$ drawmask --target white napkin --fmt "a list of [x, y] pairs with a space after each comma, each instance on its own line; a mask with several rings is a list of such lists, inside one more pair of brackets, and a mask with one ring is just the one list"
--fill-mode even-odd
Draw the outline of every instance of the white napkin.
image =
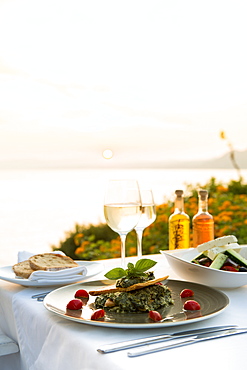
[[[35, 271], [29, 276], [28, 280], [35, 281], [42, 281], [42, 282], [46, 281], [69, 282], [75, 282], [80, 280], [87, 275], [87, 270], [85, 266], [77, 266], [79, 267], [67, 268], [56, 271], [49, 271], [39, 270]], [[26, 260], [35, 254], [27, 251], [19, 251], [18, 254], [18, 262], [21, 262]], [[48, 252], [51, 253], [65, 255], [63, 252], [59, 251], [55, 252]]]
[[77, 266], [79, 267], [67, 268], [62, 270], [54, 271], [49, 271], [39, 270], [34, 272], [30, 275], [28, 279], [32, 281], [60, 281], [58, 282], [64, 281], [68, 281], [73, 280], [77, 281], [78, 279], [82, 279], [87, 274], [87, 270], [85, 266]]

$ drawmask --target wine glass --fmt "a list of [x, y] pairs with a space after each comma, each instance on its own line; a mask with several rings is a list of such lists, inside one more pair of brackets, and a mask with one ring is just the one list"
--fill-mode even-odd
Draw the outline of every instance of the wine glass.
[[141, 215], [141, 200], [138, 182], [135, 180], [110, 180], [105, 194], [104, 209], [104, 213], [106, 221], [109, 227], [120, 235], [121, 241], [121, 263], [123, 268], [125, 268], [125, 245], [126, 237], [129, 232], [134, 229], [138, 222]]
[[142, 242], [143, 230], [154, 222], [156, 218], [156, 209], [153, 196], [152, 190], [148, 189], [140, 189], [142, 205], [141, 208], [141, 216], [139, 220], [137, 226], [136, 224], [135, 229], [137, 236], [137, 256], [139, 260], [142, 256]]

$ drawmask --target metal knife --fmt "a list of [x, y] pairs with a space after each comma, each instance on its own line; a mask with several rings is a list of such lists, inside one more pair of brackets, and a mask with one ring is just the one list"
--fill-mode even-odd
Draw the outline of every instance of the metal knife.
[[127, 353], [128, 357], [135, 357], [153, 353], [160, 351], [171, 349], [191, 344], [202, 341], [213, 339], [215, 339], [228, 336], [240, 334], [247, 333], [247, 328], [235, 328], [237, 329], [222, 330], [224, 331], [207, 333], [200, 334], [185, 338], [180, 338], [177, 342], [175, 339], [175, 343], [159, 346], [161, 345], [150, 345], [149, 348], [141, 350], [136, 350]]
[[175, 339], [182, 338], [203, 333], [213, 333], [228, 329], [235, 328], [238, 326], [236, 325], [228, 325], [226, 326], [218, 326], [202, 328], [194, 329], [192, 330], [182, 331], [170, 334], [164, 334], [156, 336], [152, 336], [138, 339], [104, 345], [97, 349], [97, 351], [103, 354], [109, 353], [117, 351], [136, 347], [154, 343]]

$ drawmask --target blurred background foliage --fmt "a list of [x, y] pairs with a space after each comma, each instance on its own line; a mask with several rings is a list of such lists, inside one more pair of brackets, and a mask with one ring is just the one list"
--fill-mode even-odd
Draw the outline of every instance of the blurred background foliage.
[[[206, 185], [197, 184], [193, 186], [187, 185], [184, 198], [185, 212], [189, 215], [191, 220], [198, 210], [198, 189], [205, 189], [209, 191], [208, 207], [208, 211], [213, 215], [215, 224], [215, 238], [227, 235], [235, 235], [238, 239], [239, 244], [247, 244], [247, 185], [240, 176], [238, 181], [233, 180], [226, 184], [222, 184], [212, 177]], [[120, 239], [117, 233], [111, 230], [106, 224], [92, 225], [85, 226], [76, 224], [74, 230], [66, 232], [64, 240], [60, 241], [58, 246], [52, 246], [52, 250], [61, 250], [67, 255], [74, 259], [91, 260], [96, 260], [120, 257]], [[156, 254], [161, 250], [168, 249], [168, 219], [174, 208], [173, 201], [169, 200], [161, 205], [156, 205], [157, 216], [154, 223], [144, 230], [143, 237], [143, 255]], [[133, 231], [127, 235], [126, 242], [126, 256], [132, 256], [136, 255], [136, 233]], [[191, 229], [191, 247], [192, 245], [192, 227]]]

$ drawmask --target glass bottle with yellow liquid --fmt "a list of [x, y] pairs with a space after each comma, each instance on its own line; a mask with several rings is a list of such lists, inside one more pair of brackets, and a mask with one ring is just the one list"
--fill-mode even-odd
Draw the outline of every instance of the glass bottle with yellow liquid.
[[199, 200], [198, 207], [198, 211], [196, 215], [195, 214], [192, 220], [193, 234], [193, 247], [197, 247], [198, 245], [214, 239], [214, 222], [213, 217], [208, 211], [208, 194], [207, 190], [201, 190], [198, 192]]
[[174, 206], [174, 213], [170, 215], [168, 222], [169, 230], [169, 250], [189, 248], [190, 246], [190, 219], [188, 215], [184, 211], [184, 205], [183, 190], [176, 190], [175, 192], [176, 196]]

